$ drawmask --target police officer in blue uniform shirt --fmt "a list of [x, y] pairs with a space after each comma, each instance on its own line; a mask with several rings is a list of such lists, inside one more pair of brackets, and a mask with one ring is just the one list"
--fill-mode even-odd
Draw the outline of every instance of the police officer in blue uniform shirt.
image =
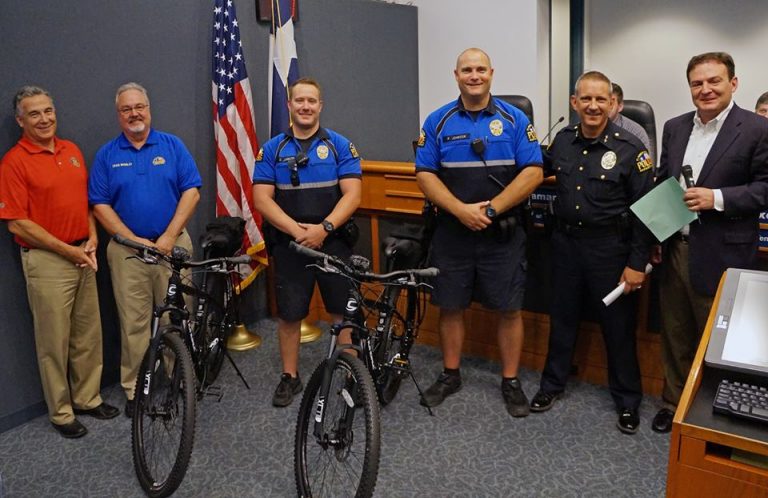
[[459, 370], [465, 329], [462, 315], [472, 300], [499, 314], [498, 339], [502, 368], [501, 392], [508, 412], [517, 418], [529, 414], [528, 402], [517, 376], [523, 340], [523, 326], [521, 314], [526, 269], [525, 246], [526, 237], [521, 223], [519, 207], [542, 181], [542, 158], [535, 131], [523, 112], [512, 106], [491, 96], [490, 89], [493, 73], [489, 56], [479, 48], [469, 48], [459, 55], [454, 73], [461, 97], [428, 115], [417, 144], [416, 173], [418, 183], [427, 198], [438, 207], [437, 221], [432, 243], [432, 264], [440, 269], [432, 296], [432, 302], [440, 307], [439, 325], [444, 369], [435, 383], [424, 392], [421, 403], [427, 406], [436, 406], [463, 386]]
[[[580, 123], [563, 129], [555, 138], [544, 157], [546, 170], [557, 175], [555, 208], [556, 224], [552, 239], [553, 298], [550, 309], [549, 349], [538, 392], [531, 401], [531, 411], [538, 412], [549, 410], [564, 390], [570, 372], [581, 312], [586, 304], [598, 309], [598, 315], [607, 351], [609, 387], [619, 415], [617, 426], [623, 433], [634, 434], [639, 426], [638, 408], [642, 397], [640, 374], [636, 351], [635, 322], [637, 297], [635, 291], [642, 286], [653, 236], [629, 210], [629, 206], [652, 189], [654, 171], [650, 154], [638, 138], [610, 121], [609, 116], [613, 103], [610, 80], [600, 72], [590, 70], [577, 80], [571, 106], [579, 115]], [[625, 283], [624, 295], [607, 307], [600, 300], [620, 283]]]
[[[306, 268], [311, 260], [290, 250], [287, 245], [292, 239], [299, 244], [345, 258], [351, 255], [351, 244], [342, 229], [360, 204], [362, 174], [358, 152], [350, 141], [332, 130], [320, 127], [319, 118], [323, 105], [319, 83], [306, 77], [290, 85], [288, 106], [293, 127], [268, 141], [258, 153], [253, 179], [253, 195], [256, 208], [271, 226], [265, 232], [275, 267], [278, 332], [283, 372], [273, 397], [273, 406], [288, 406], [303, 387], [298, 372], [298, 362], [301, 320], [307, 316], [316, 280], [326, 308], [334, 321], [340, 321], [347, 298], [348, 284], [345, 279]], [[339, 341], [351, 343], [348, 330], [342, 332]]]

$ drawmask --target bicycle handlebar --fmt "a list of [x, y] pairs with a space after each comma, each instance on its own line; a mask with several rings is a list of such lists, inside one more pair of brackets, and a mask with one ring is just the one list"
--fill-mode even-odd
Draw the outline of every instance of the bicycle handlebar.
[[189, 261], [189, 254], [182, 248], [176, 246], [170, 256], [166, 255], [155, 248], [134, 241], [126, 238], [118, 234], [114, 234], [112, 238], [117, 243], [139, 251], [144, 251], [152, 257], [160, 258], [172, 264], [176, 264], [183, 268], [203, 267], [224, 262], [234, 265], [247, 264], [252, 263], [252, 258], [246, 254], [238, 256], [214, 258], [198, 261]]
[[288, 246], [296, 252], [313, 259], [322, 259], [327, 264], [329, 264], [338, 270], [343, 274], [365, 280], [384, 281], [406, 276], [414, 276], [427, 278], [437, 276], [439, 272], [438, 268], [433, 267], [422, 269], [417, 269], [399, 270], [383, 274], [378, 274], [356, 270], [338, 257], [297, 244], [295, 241], [291, 241]]

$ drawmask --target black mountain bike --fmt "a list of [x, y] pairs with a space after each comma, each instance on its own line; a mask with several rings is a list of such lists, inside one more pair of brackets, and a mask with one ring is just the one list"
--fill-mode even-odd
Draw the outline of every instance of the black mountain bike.
[[[372, 496], [378, 473], [380, 450], [380, 424], [376, 385], [389, 386], [385, 392], [396, 393], [402, 373], [410, 373], [408, 354], [412, 341], [403, 341], [403, 334], [392, 329], [392, 317], [398, 316], [397, 297], [402, 289], [416, 290], [429, 286], [420, 279], [437, 275], [436, 268], [398, 270], [383, 274], [371, 273], [368, 260], [360, 256], [353, 256], [348, 263], [336, 257], [291, 242], [291, 248], [317, 261], [313, 266], [326, 273], [337, 274], [352, 281], [342, 322], [332, 326], [330, 353], [310, 377], [300, 405], [295, 438], [294, 463], [298, 495], [302, 497], [330, 497], [353, 496], [360, 498]], [[363, 296], [362, 282], [380, 284], [384, 289], [375, 301]], [[352, 344], [337, 344], [338, 334], [345, 329], [351, 329]], [[376, 321], [376, 327], [368, 327], [366, 318]]]
[[[142, 488], [151, 497], [167, 497], [178, 488], [187, 470], [193, 446], [197, 401], [207, 394], [221, 398], [221, 390], [213, 386], [226, 356], [247, 388], [247, 383], [226, 349], [226, 342], [238, 319], [238, 295], [235, 291], [239, 265], [252, 262], [250, 256], [222, 257], [193, 262], [185, 249], [176, 246], [168, 256], [153, 248], [115, 235], [113, 240], [137, 251], [136, 258], [147, 264], [166, 264], [171, 270], [164, 304], [153, 309], [150, 343], [138, 372], [132, 417], [132, 448], [134, 468]], [[202, 273], [201, 285], [197, 287], [183, 281], [181, 273], [183, 268]], [[184, 303], [183, 295], [196, 296], [197, 302], [192, 318]]]

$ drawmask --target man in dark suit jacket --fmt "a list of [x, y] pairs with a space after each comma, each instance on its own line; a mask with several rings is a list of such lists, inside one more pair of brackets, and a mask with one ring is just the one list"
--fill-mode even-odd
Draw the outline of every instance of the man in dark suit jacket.
[[756, 262], [759, 233], [758, 213], [768, 206], [768, 120], [734, 105], [732, 97], [738, 86], [733, 58], [725, 52], [704, 53], [692, 58], [687, 66], [687, 76], [693, 102], [696, 110], [669, 120], [664, 126], [659, 178], [671, 177], [680, 179], [683, 165], [692, 166], [695, 187], [685, 189], [684, 200], [690, 210], [698, 213], [700, 221], [692, 223], [673, 237], [666, 248], [660, 283], [662, 310], [662, 348], [665, 382], [662, 396], [666, 406], [657, 413], [652, 425], [657, 432], [668, 432], [671, 428], [673, 414], [671, 408], [677, 405], [702, 333], [722, 274], [729, 267], [752, 268]]

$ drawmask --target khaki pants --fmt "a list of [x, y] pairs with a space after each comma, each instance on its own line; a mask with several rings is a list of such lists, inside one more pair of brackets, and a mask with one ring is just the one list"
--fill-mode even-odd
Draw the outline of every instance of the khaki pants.
[[[136, 379], [140, 365], [149, 343], [153, 305], [162, 304], [165, 296], [171, 271], [165, 265], [148, 265], [136, 259], [125, 259], [136, 255], [136, 251], [110, 240], [107, 250], [107, 259], [110, 267], [113, 289], [121, 327], [121, 361], [120, 372], [121, 384], [126, 394], [127, 399], [133, 399]], [[175, 244], [192, 252], [192, 243], [186, 229], [177, 238]], [[182, 274], [189, 278], [190, 272], [186, 269]]]
[[74, 420], [73, 407], [84, 409], [93, 408], [103, 403], [99, 393], [103, 365], [101, 324], [95, 273], [91, 268], [78, 268], [71, 262], [57, 254], [42, 249], [30, 249], [21, 251], [22, 266], [27, 285], [27, 295], [33, 316], [36, 350], [43, 391], [51, 422], [58, 425], [70, 423]]
[[673, 405], [678, 403], [706, 324], [714, 297], [700, 294], [693, 289], [689, 277], [688, 243], [673, 239], [670, 243], [665, 265], [660, 282], [660, 301], [664, 303], [661, 315], [661, 331], [662, 357], [664, 368], [664, 387], [662, 395], [663, 401]]

